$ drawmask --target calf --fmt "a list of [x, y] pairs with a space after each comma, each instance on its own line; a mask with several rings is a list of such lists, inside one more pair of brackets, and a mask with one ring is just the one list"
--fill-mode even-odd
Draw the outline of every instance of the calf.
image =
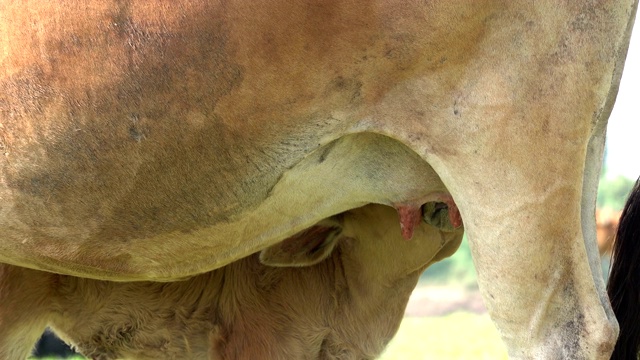
[[24, 358], [45, 326], [50, 326], [63, 338], [88, 357], [95, 359], [133, 358], [138, 359], [180, 358], [193, 359], [369, 359], [378, 356], [398, 329], [407, 301], [423, 270], [432, 263], [452, 254], [460, 244], [463, 229], [455, 229], [444, 220], [447, 209], [443, 206], [424, 207], [423, 218], [437, 227], [422, 222], [413, 228], [413, 240], [405, 241], [398, 229], [399, 217], [393, 208], [371, 204], [322, 221], [309, 229], [267, 249], [218, 269], [178, 282], [109, 282], [43, 272], [1, 264], [0, 285], [2, 324], [0, 328], [0, 358]]

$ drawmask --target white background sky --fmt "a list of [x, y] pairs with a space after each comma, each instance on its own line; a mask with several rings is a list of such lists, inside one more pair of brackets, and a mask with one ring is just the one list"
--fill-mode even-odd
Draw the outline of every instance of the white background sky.
[[618, 96], [609, 121], [607, 136], [607, 164], [610, 176], [623, 175], [633, 180], [637, 179], [640, 175], [640, 11], [632, 35]]

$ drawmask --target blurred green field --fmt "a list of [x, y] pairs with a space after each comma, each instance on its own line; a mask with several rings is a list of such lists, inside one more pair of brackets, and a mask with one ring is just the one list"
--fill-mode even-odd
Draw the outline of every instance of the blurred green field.
[[494, 360], [507, 359], [506, 349], [501, 340], [497, 331], [488, 316], [460, 312], [442, 317], [405, 317], [396, 336], [379, 360], [422, 360], [489, 359]]

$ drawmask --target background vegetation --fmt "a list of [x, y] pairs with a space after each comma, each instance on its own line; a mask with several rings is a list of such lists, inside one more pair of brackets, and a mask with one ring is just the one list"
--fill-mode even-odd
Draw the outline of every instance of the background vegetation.
[[598, 208], [607, 208], [613, 210], [622, 210], [626, 201], [635, 182], [635, 181], [622, 176], [618, 176], [613, 178], [608, 178], [605, 175], [600, 182], [597, 199]]
[[500, 338], [496, 329], [487, 314], [479, 315], [469, 313], [460, 312], [442, 317], [409, 317], [405, 318], [397, 334], [379, 360], [418, 360], [422, 359], [443, 360], [451, 360], [455, 359], [466, 360], [496, 360], [507, 359], [506, 349]]

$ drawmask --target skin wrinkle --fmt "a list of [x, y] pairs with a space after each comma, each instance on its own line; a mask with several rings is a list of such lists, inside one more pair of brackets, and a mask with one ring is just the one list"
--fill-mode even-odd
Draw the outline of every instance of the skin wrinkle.
[[544, 292], [538, 301], [539, 304], [535, 311], [532, 315], [528, 328], [532, 335], [532, 339], [538, 337], [544, 334], [539, 333], [543, 330], [544, 326], [543, 322], [545, 317], [545, 313], [549, 311], [548, 310], [554, 294], [558, 288], [558, 281], [562, 278], [562, 274], [554, 271], [552, 276], [553, 282], [550, 286], [547, 287], [543, 290]]

